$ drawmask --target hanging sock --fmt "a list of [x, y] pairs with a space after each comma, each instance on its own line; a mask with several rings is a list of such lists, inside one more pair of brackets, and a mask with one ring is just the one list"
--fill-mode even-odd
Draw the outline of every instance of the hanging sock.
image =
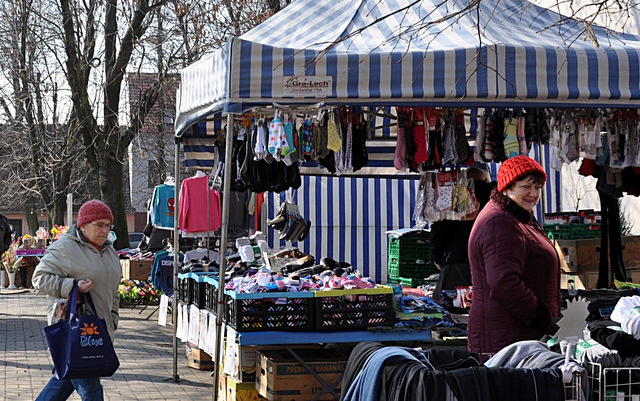
[[394, 154], [394, 167], [398, 170], [403, 170], [406, 166], [406, 152], [405, 133], [405, 129], [398, 124], [397, 131], [397, 139], [396, 148]]
[[419, 165], [428, 160], [426, 128], [426, 124], [422, 108], [415, 108], [413, 111], [413, 126], [412, 130], [413, 142], [416, 147], [413, 159], [413, 165], [414, 169], [417, 169]]
[[267, 147], [267, 143], [266, 132], [263, 123], [258, 123], [255, 128], [254, 135], [255, 136], [254, 141], [255, 145], [254, 150], [255, 160], [261, 160], [265, 157], [267, 152], [268, 152]]
[[455, 116], [452, 112], [446, 122], [445, 127], [443, 131], [443, 144], [444, 152], [442, 162], [444, 164], [454, 164], [458, 162], [458, 156], [456, 152], [455, 143]]
[[337, 152], [341, 149], [342, 145], [342, 141], [340, 136], [338, 132], [338, 128], [336, 122], [331, 119], [327, 123], [328, 132], [327, 149]]
[[286, 143], [284, 144], [282, 152], [282, 156], [288, 156], [292, 154], [296, 149], [294, 141], [293, 132], [293, 126], [292, 122], [288, 119], [283, 125]]
[[494, 114], [493, 123], [492, 133], [491, 137], [493, 153], [493, 162], [502, 162], [507, 160], [504, 145], [504, 137], [505, 127], [504, 118], [501, 112], [500, 114]]
[[571, 162], [578, 160], [580, 156], [579, 140], [578, 136], [577, 123], [575, 117], [571, 116], [565, 121], [565, 129], [567, 132], [567, 151], [566, 153], [568, 161]]
[[369, 160], [366, 144], [367, 132], [367, 123], [365, 119], [361, 117], [359, 124], [354, 124], [352, 132], [352, 170], [355, 172], [366, 166]]
[[285, 146], [287, 146], [286, 136], [284, 130], [284, 126], [282, 121], [279, 117], [275, 117], [270, 124], [269, 129], [269, 141], [268, 148], [269, 152], [273, 155], [276, 160], [281, 160], [282, 152], [286, 150]]
[[478, 128], [478, 132], [476, 136], [475, 144], [474, 149], [474, 160], [479, 161], [484, 160], [484, 154], [486, 139], [486, 116], [482, 116]]
[[303, 155], [305, 160], [310, 161], [315, 159], [315, 153], [314, 136], [312, 132], [312, 125], [307, 118], [305, 119], [302, 126], [300, 138], [301, 136], [302, 149]]
[[318, 158], [322, 158], [327, 157], [330, 151], [327, 147], [328, 143], [328, 122], [327, 124], [328, 119], [325, 114], [324, 120], [321, 125], [317, 126], [316, 137], [316, 154]]
[[509, 158], [514, 157], [520, 154], [520, 150], [518, 142], [517, 131], [518, 128], [516, 120], [511, 116], [504, 119], [504, 147], [505, 155]]
[[484, 155], [483, 159], [487, 162], [493, 161], [493, 143], [491, 139], [492, 135], [493, 125], [492, 117], [488, 116], [485, 123], [484, 150]]
[[470, 147], [468, 141], [466, 137], [466, 131], [464, 123], [464, 118], [461, 109], [457, 109], [455, 115], [455, 129], [454, 127], [456, 152], [458, 160], [458, 163], [466, 163], [472, 156]]
[[525, 117], [521, 116], [517, 120], [518, 127], [517, 134], [520, 155], [528, 155], [528, 148], [526, 139], [525, 134]]

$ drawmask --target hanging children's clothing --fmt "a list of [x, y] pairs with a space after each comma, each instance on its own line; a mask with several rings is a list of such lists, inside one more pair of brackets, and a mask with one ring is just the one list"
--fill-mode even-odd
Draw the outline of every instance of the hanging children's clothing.
[[[150, 278], [154, 287], [159, 289], [168, 294], [173, 294], [173, 273], [174, 255], [173, 251], [165, 250], [156, 253], [153, 260]], [[179, 263], [182, 264], [185, 256], [181, 253], [179, 255]]]
[[[179, 203], [179, 228], [185, 233], [195, 235], [199, 235], [203, 233], [215, 231], [221, 227], [221, 207], [220, 194], [217, 190], [211, 189], [208, 187], [209, 176], [203, 173], [202, 175], [185, 179], [182, 183], [181, 187]], [[207, 214], [210, 216], [207, 225]], [[209, 197], [209, 201], [207, 202], [207, 196]], [[207, 203], [209, 208], [207, 212]]]
[[163, 184], [155, 187], [151, 199], [149, 213], [153, 227], [164, 229], [174, 229], [174, 223], [175, 199], [174, 200], [175, 189], [174, 185]]

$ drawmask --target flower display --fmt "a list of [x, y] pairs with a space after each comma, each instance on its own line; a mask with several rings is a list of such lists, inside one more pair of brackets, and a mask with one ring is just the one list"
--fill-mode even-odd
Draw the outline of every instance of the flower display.
[[149, 282], [133, 280], [122, 279], [118, 291], [119, 297], [121, 302], [126, 304], [129, 303], [136, 303], [140, 301], [146, 303], [158, 298], [163, 293], [161, 290], [157, 289]]
[[40, 227], [36, 232], [36, 236], [37, 238], [48, 239], [49, 237], [49, 232], [46, 228], [42, 227]]
[[21, 265], [22, 257], [16, 258], [16, 248], [17, 250], [21, 241], [21, 238], [17, 238], [19, 239], [13, 241], [10, 245], [8, 249], [2, 254], [2, 264], [1, 262], [2, 267], [10, 273], [16, 272]]
[[68, 229], [68, 227], [64, 225], [58, 225], [56, 224], [51, 230], [51, 234], [53, 239], [59, 239], [61, 235], [67, 233]]

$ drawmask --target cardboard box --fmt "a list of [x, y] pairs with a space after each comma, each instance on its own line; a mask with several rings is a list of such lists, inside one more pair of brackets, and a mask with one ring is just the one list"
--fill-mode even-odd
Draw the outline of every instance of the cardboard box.
[[226, 396], [226, 401], [253, 401], [264, 400], [263, 396], [260, 396], [254, 382], [248, 383], [239, 382], [227, 376], [227, 383], [226, 387], [227, 391]]
[[227, 376], [223, 374], [219, 374], [218, 377], [218, 394], [217, 401], [227, 401]]
[[[256, 374], [258, 362], [258, 351], [285, 351], [284, 347], [280, 346], [240, 346], [237, 341], [233, 341], [229, 338], [227, 338], [224, 352], [224, 356], [222, 360], [224, 373], [237, 382], [254, 384], [256, 380]], [[303, 344], [301, 345], [291, 345], [290, 347], [295, 350], [314, 350], [317, 352], [322, 352], [321, 347], [315, 344]]]
[[149, 260], [136, 260], [122, 259], [120, 260], [122, 272], [122, 277], [126, 279], [138, 280], [142, 280], [144, 281], [149, 280], [153, 261]]
[[[300, 363], [287, 351], [258, 351], [258, 365], [256, 369], [256, 387], [260, 395], [272, 401], [303, 401], [314, 399], [324, 386]], [[337, 383], [336, 394], [340, 394], [341, 378], [347, 363], [348, 355], [331, 350], [314, 351], [300, 350], [295, 352], [328, 384]], [[320, 395], [319, 400], [336, 400], [332, 393]]]
[[[557, 240], [563, 252], [569, 268], [571, 272], [578, 272], [580, 273], [597, 271], [599, 265], [601, 240], [597, 238], [595, 239]], [[640, 236], [630, 236], [626, 237], [622, 237], [623, 259], [627, 268], [636, 268], [635, 266], [640, 264]]]
[[561, 273], [560, 289], [573, 289], [582, 290], [586, 289], [583, 280], [583, 276], [579, 274], [569, 274]]
[[257, 353], [256, 347], [250, 346], [240, 346], [237, 342], [227, 339], [224, 357], [224, 372], [237, 382], [249, 382], [253, 385], [256, 379]]
[[[599, 275], [599, 271], [590, 271], [583, 274], [584, 278], [585, 286], [588, 289], [592, 289], [596, 288], [597, 283]], [[626, 270], [626, 273], [628, 281], [633, 283], [640, 284], [640, 270], [636, 269], [634, 270]], [[611, 272], [609, 268], [609, 276], [611, 279]]]
[[212, 360], [211, 356], [199, 348], [187, 342], [186, 351], [187, 365], [192, 368], [200, 370], [214, 370], [214, 363]]

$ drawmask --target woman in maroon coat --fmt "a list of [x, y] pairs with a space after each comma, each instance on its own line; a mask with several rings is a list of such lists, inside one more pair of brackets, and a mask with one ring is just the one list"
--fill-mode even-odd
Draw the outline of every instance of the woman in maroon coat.
[[546, 334], [553, 335], [556, 331], [555, 319], [560, 315], [560, 264], [555, 248], [531, 212], [538, 202], [546, 179], [544, 169], [534, 160], [525, 156], [517, 156], [504, 161], [498, 173], [498, 185], [491, 195], [490, 201], [479, 214], [471, 232], [468, 249], [472, 276], [473, 296], [468, 325], [468, 346], [470, 351], [481, 353], [496, 353], [506, 346], [521, 340], [539, 340]]

